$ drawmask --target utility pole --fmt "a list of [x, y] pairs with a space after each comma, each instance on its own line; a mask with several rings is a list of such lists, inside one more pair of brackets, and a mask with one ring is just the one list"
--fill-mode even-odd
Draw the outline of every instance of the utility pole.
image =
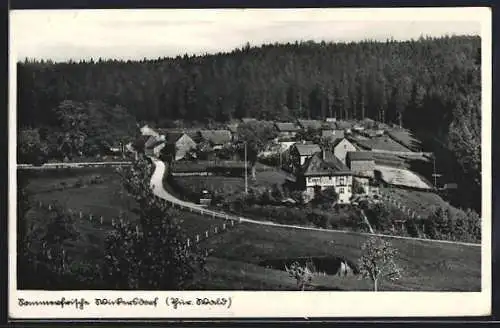
[[247, 194], [248, 190], [248, 186], [247, 169], [247, 143], [245, 140], [244, 145], [244, 151], [245, 169], [245, 194]]
[[434, 179], [434, 188], [435, 190], [439, 189], [437, 187], [437, 178], [441, 176], [441, 174], [437, 174], [436, 171], [435, 155], [433, 153], [433, 173], [432, 175]]

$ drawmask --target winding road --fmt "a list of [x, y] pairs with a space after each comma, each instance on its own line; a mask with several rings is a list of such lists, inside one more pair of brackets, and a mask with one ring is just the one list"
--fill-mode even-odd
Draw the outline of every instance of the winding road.
[[481, 244], [441, 240], [436, 240], [398, 236], [356, 232], [340, 230], [327, 229], [280, 224], [269, 221], [259, 221], [232, 215], [226, 213], [209, 210], [200, 205], [194, 203], [181, 200], [175, 197], [166, 191], [163, 186], [163, 179], [165, 172], [165, 164], [156, 158], [150, 157], [155, 166], [155, 170], [151, 178], [150, 184], [155, 195], [171, 203], [190, 210], [194, 212], [199, 212], [206, 215], [225, 219], [254, 224], [277, 227], [303, 230], [350, 234], [370, 236], [377, 236], [394, 239], [402, 239], [414, 241], [420, 241], [434, 243], [441, 243], [461, 245], [476, 247], [481, 247]]

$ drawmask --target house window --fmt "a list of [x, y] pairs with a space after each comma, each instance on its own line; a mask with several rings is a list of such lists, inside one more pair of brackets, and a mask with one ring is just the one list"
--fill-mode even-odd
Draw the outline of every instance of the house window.
[[344, 192], [344, 188], [339, 188], [339, 194], [343, 194]]
[[351, 191], [351, 187], [349, 185], [348, 190], [349, 194]]
[[320, 178], [310, 178], [309, 181], [311, 184], [319, 184], [320, 182]]
[[346, 182], [345, 177], [340, 177], [339, 180], [339, 185], [343, 186], [344, 184], [345, 186]]

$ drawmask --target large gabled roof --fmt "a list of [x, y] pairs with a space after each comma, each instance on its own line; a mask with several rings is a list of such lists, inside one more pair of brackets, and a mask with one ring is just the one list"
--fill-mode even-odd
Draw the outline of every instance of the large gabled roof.
[[294, 146], [297, 150], [300, 156], [307, 156], [312, 155], [317, 152], [322, 150], [321, 149], [320, 146], [316, 144], [309, 144], [295, 143]]
[[300, 130], [300, 126], [299, 128], [296, 124], [289, 122], [276, 122], [275, 125], [276, 129], [280, 132], [296, 132]]
[[300, 119], [298, 120], [297, 120], [299, 125], [304, 129], [313, 129], [318, 130], [322, 128], [324, 122], [323, 122], [319, 120], [310, 120]]
[[222, 145], [231, 142], [232, 136], [230, 131], [228, 130], [200, 130], [200, 134], [202, 138], [203, 139], [215, 145]]
[[336, 158], [334, 154], [329, 151], [323, 152], [321, 151], [316, 153], [310, 158], [306, 162], [303, 167], [302, 175], [307, 176], [324, 176], [343, 175], [347, 175], [352, 174], [348, 167], [337, 158]]
[[390, 137], [386, 135], [382, 136], [368, 139], [362, 140], [364, 139], [357, 139], [353, 140], [357, 145], [364, 149], [369, 150], [378, 150], [394, 152], [411, 152], [411, 150], [405, 147], [399, 143], [395, 141]]

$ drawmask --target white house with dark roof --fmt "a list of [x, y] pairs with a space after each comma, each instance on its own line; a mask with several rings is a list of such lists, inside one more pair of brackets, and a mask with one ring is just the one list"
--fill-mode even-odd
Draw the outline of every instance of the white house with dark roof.
[[346, 165], [336, 158], [332, 152], [328, 151], [319, 151], [314, 154], [307, 160], [299, 174], [297, 174], [296, 183], [298, 188], [304, 191], [305, 201], [312, 199], [318, 191], [330, 188], [334, 188], [338, 196], [338, 204], [349, 204], [352, 194], [352, 190], [353, 174]]
[[295, 143], [290, 147], [289, 154], [290, 159], [294, 172], [298, 172], [302, 167], [305, 163], [307, 159], [308, 159], [321, 150], [320, 146], [316, 144], [308, 143]]
[[355, 144], [348, 139], [343, 137], [344, 138], [335, 139], [333, 142], [333, 151], [335, 156], [341, 161], [345, 164], [346, 164], [346, 157], [348, 152], [351, 152], [359, 150], [358, 149]]
[[175, 161], [179, 160], [184, 159], [189, 152], [196, 148], [196, 143], [187, 133], [181, 132], [170, 132], [166, 134], [166, 143], [171, 146], [175, 148]]

